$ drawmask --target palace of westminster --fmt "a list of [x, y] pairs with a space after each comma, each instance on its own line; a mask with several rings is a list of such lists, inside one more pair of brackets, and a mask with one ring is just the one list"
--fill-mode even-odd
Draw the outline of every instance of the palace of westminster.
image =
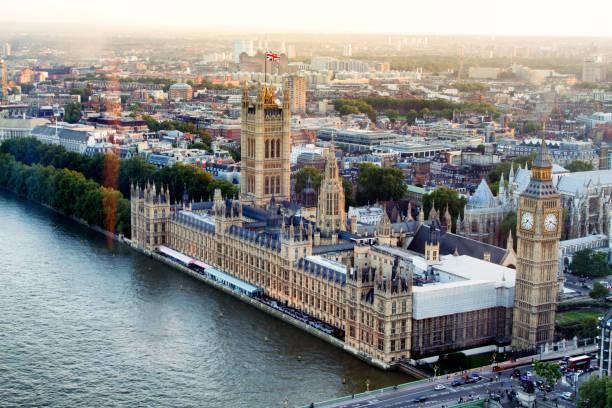
[[435, 213], [426, 220], [422, 210], [416, 220], [409, 216], [393, 223], [385, 213], [373, 232], [359, 225], [355, 216], [348, 220], [332, 137], [315, 210], [307, 212], [290, 201], [290, 98], [286, 89], [279, 103], [272, 87], [262, 85], [253, 100], [245, 87], [242, 98], [242, 180], [239, 200], [223, 199], [218, 189], [212, 202], [190, 202], [186, 194], [174, 205], [168, 191], [155, 185], [133, 186], [131, 193], [132, 240], [140, 247], [152, 251], [163, 245], [202, 261], [263, 290], [265, 295], [340, 329], [347, 347], [386, 364], [490, 344], [511, 347], [516, 350], [533, 350], [553, 340], [558, 287], [558, 248], [561, 228], [558, 221], [561, 215], [560, 197], [552, 181], [552, 166], [544, 143], [533, 166], [530, 181], [518, 199], [517, 253], [513, 249], [512, 240], [503, 248], [446, 230]]

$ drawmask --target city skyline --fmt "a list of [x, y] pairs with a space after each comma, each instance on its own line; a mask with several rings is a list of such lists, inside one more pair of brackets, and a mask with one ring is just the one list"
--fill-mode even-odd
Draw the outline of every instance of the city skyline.
[[606, 16], [612, 12], [612, 4], [596, 0], [590, 2], [594, 7], [575, 8], [570, 14], [566, 8], [546, 2], [531, 2], [519, 0], [510, 8], [480, 0], [459, 3], [443, 0], [434, 8], [424, 4], [403, 4], [388, 0], [379, 1], [374, 8], [366, 2], [325, 2], [316, 0], [305, 6], [275, 1], [259, 7], [242, 0], [232, 3], [232, 8], [220, 3], [201, 4], [187, 0], [175, 2], [171, 8], [142, 1], [124, 2], [109, 0], [102, 9], [97, 5], [70, 0], [62, 1], [62, 9], [48, 9], [41, 0], [29, 0], [23, 2], [4, 5], [4, 12], [0, 21], [10, 23], [35, 23], [78, 24], [87, 21], [88, 28], [128, 26], [134, 28], [166, 29], [171, 28], [206, 32], [215, 31], [236, 31], [245, 32], [263, 30], [272, 33], [287, 31], [302, 33], [328, 32], [333, 33], [423, 34], [494, 35], [513, 36], [556, 36], [605, 37], [612, 36], [612, 29], [606, 22]]

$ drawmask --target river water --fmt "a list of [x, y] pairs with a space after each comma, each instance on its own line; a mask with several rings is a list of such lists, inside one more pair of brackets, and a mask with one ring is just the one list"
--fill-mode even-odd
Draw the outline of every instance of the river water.
[[27, 406], [77, 407], [81, 406], [224, 407], [282, 407], [286, 398], [290, 407], [364, 391], [367, 378], [375, 389], [412, 380], [404, 374], [382, 372], [307, 334], [179, 272], [107, 239], [100, 234], [42, 207], [0, 190], [0, 407]]

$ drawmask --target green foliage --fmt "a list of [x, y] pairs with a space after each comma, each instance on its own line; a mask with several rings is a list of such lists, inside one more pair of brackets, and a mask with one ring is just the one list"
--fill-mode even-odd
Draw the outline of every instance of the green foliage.
[[510, 232], [512, 233], [514, 250], [516, 250], [517, 246], [516, 232], [517, 224], [517, 217], [515, 211], [508, 211], [504, 216], [500, 225], [499, 232], [499, 237], [501, 242], [503, 242], [504, 248], [507, 244], [507, 240]]
[[346, 179], [342, 177], [342, 184], [345, 196], [345, 211], [348, 211], [349, 206], [353, 206], [354, 204], [353, 191], [353, 187], [351, 183]]
[[439, 368], [442, 373], [450, 373], [465, 370], [471, 368], [470, 359], [462, 352], [454, 352], [452, 353], [441, 355], [437, 364]]
[[342, 116], [350, 114], [355, 114], [359, 112], [367, 115], [372, 122], [375, 122], [377, 117], [377, 111], [371, 105], [367, 103], [362, 100], [356, 99], [334, 99], [333, 102], [335, 108]]
[[[196, 125], [192, 123], [186, 123], [178, 121], [167, 121], [158, 122], [152, 117], [148, 115], [143, 115], [142, 119], [144, 120], [148, 127], [150, 131], [155, 132], [162, 130], [177, 130], [182, 132], [187, 133], [193, 134], [199, 136], [204, 144], [210, 146], [212, 141], [212, 137], [205, 130], [201, 129], [197, 129]], [[210, 150], [209, 146], [206, 150]]]
[[564, 302], [558, 303], [557, 307], [557, 311], [561, 312], [573, 310], [596, 309], [606, 308], [609, 306], [605, 303], [600, 301], [592, 300], [585, 300], [581, 301], [576, 301]]
[[542, 129], [542, 125], [538, 122], [527, 122], [523, 125], [522, 132], [523, 133], [528, 134], [540, 131]]
[[580, 386], [579, 389], [579, 399], [576, 405], [580, 408], [612, 408], [612, 377], [608, 376], [603, 376], [601, 379], [596, 376], [592, 376]]
[[399, 113], [396, 109], [386, 109], [384, 113], [389, 119], [391, 122], [395, 122], [398, 119]]
[[16, 160], [11, 154], [0, 153], [0, 186], [4, 187], [30, 199], [50, 206], [67, 215], [71, 215], [82, 219], [91, 225], [95, 225], [112, 232], [117, 232], [129, 236], [130, 232], [130, 212], [129, 201], [125, 199], [121, 193], [111, 188], [106, 188], [76, 171], [37, 164], [29, 166]]
[[428, 216], [434, 202], [436, 210], [442, 219], [448, 204], [449, 211], [452, 218], [452, 224], [451, 229], [455, 229], [456, 225], [456, 220], [459, 215], [463, 215], [463, 210], [467, 202], [467, 199], [459, 196], [456, 190], [449, 188], [445, 186], [441, 186], [432, 192], [423, 196], [422, 203], [425, 216], [426, 218]]
[[577, 82], [574, 86], [575, 88], [582, 89], [590, 89], [588, 90], [595, 89], [599, 89], [600, 87], [599, 83], [586, 81], [580, 81], [582, 82]]
[[565, 168], [571, 172], [590, 171], [594, 170], [593, 164], [589, 162], [580, 160], [573, 160], [573, 161], [566, 165]]
[[605, 276], [609, 273], [610, 267], [609, 267], [606, 253], [595, 251], [589, 248], [575, 252], [569, 267], [574, 274], [593, 277]]
[[479, 144], [476, 149], [476, 151], [482, 154], [486, 153], [485, 152], [485, 145], [483, 144]]
[[586, 318], [581, 321], [581, 329], [580, 333], [582, 338], [594, 338], [597, 334], [598, 318], [590, 316]]
[[81, 114], [81, 108], [79, 103], [75, 102], [70, 102], [65, 108], [64, 121], [70, 123], [75, 123], [79, 121]]
[[195, 149], [208, 150], [210, 147], [207, 145], [203, 143], [199, 142], [194, 142], [188, 146], [188, 149]]
[[610, 290], [604, 286], [604, 285], [599, 282], [594, 282], [593, 287], [589, 294], [590, 297], [597, 300], [597, 299], [602, 300], [610, 294]]
[[516, 173], [519, 167], [523, 167], [527, 163], [529, 168], [531, 168], [537, 156], [537, 152], [533, 152], [529, 155], [522, 155], [515, 158], [513, 162], [505, 161], [497, 164], [495, 168], [490, 171], [487, 175], [490, 185], [500, 180], [502, 173], [506, 181], [508, 181], [508, 179], [510, 168], [514, 163], [514, 172]]
[[83, 103], [88, 101], [93, 92], [91, 88], [74, 88], [70, 90], [70, 94], [73, 95], [80, 95], [81, 102]]
[[[410, 123], [414, 121], [413, 114], [419, 112], [420, 117], [426, 114], [431, 114], [440, 117], [451, 119], [454, 111], [458, 112], [471, 111], [484, 113], [491, 112], [497, 117], [501, 112], [492, 105], [488, 104], [467, 102], [457, 103], [441, 99], [402, 99], [387, 97], [369, 97], [362, 100], [376, 110], [374, 111], [383, 112], [389, 109], [393, 109], [398, 111], [400, 115], [405, 115], [407, 119]], [[339, 101], [347, 101], [343, 99]]]
[[[49, 165], [59, 168], [64, 168], [82, 173], [87, 177], [106, 187], [116, 188], [127, 198], [130, 194], [130, 184], [143, 185], [148, 182], [155, 182], [158, 188], [162, 186], [169, 186], [172, 200], [180, 200], [186, 184], [190, 198], [195, 201], [207, 200], [211, 197], [215, 188], [220, 188], [224, 197], [234, 197], [238, 191], [238, 187], [227, 181], [213, 179], [211, 174], [196, 166], [177, 163], [171, 167], [167, 166], [160, 170], [153, 165], [145, 161], [143, 157], [139, 155], [129, 159], [118, 161], [114, 155], [110, 154], [90, 157], [73, 152], [66, 152], [64, 148], [60, 146], [42, 143], [34, 138], [7, 139], [0, 146], [0, 153], [10, 153], [16, 160], [29, 165], [36, 164]], [[115, 162], [118, 169], [112, 170]]]
[[481, 91], [488, 91], [489, 87], [486, 85], [482, 83], [477, 82], [461, 83], [457, 82], [453, 84], [453, 87], [457, 89], [462, 92]]
[[546, 381], [552, 388], [556, 385], [558, 380], [561, 379], [562, 375], [559, 365], [554, 363], [541, 362], [536, 360], [534, 363], [534, 369], [537, 375], [546, 380]]
[[226, 149], [229, 153], [235, 162], [237, 163], [241, 161], [241, 152], [240, 150], [230, 149]]
[[21, 84], [20, 86], [22, 95], [23, 94], [30, 94], [30, 92], [36, 88], [34, 84]]
[[198, 87], [196, 84], [196, 88], [202, 88], [216, 90], [226, 90], [236, 88], [231, 84], [227, 86], [222, 84], [214, 84], [210, 81], [204, 80]]
[[295, 180], [294, 191], [299, 194], [306, 188], [307, 182], [310, 177], [313, 188], [318, 191], [320, 187], [323, 176], [315, 167], [306, 166], [296, 172], [294, 176]]
[[400, 170], [388, 167], [381, 168], [370, 163], [360, 163], [357, 181], [358, 186], [357, 197], [357, 204], [363, 205], [380, 201], [387, 201], [391, 199], [398, 201], [404, 197], [408, 188], [404, 182], [404, 175]]

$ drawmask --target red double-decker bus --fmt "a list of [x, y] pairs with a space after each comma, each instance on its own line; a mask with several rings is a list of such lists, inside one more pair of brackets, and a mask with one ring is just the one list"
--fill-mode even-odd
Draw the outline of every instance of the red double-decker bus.
[[568, 359], [567, 364], [568, 369], [572, 370], [570, 371], [584, 370], [590, 366], [590, 363], [591, 357], [587, 355], [581, 355], [583, 356], [579, 356], [573, 357]]

